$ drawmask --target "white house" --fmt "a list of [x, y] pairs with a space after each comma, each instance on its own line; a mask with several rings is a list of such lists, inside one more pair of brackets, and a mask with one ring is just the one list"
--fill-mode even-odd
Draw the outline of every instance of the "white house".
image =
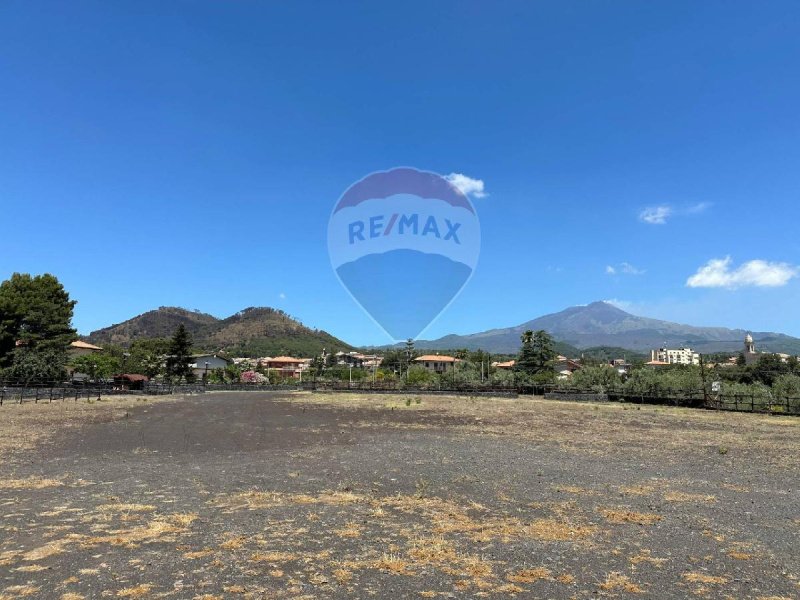
[[205, 374], [209, 373], [215, 369], [221, 368], [224, 369], [231, 361], [224, 357], [219, 356], [215, 354], [196, 354], [191, 356], [190, 368], [191, 368], [195, 377], [201, 379]]
[[430, 371], [437, 373], [444, 373], [449, 370], [451, 371], [455, 369], [455, 364], [462, 361], [461, 360], [450, 356], [442, 355], [424, 355], [414, 359], [414, 362]]
[[651, 362], [660, 362], [669, 364], [700, 365], [700, 355], [688, 347], [686, 348], [672, 349], [662, 348], [651, 351]]

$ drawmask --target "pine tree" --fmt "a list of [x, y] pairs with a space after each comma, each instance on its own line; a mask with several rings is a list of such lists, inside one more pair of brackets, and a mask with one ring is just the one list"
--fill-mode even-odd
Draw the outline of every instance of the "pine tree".
[[37, 276], [15, 273], [10, 279], [0, 284], [0, 367], [10, 368], [9, 374], [13, 377], [19, 376], [28, 379], [50, 379], [62, 377], [67, 359], [69, 344], [78, 337], [71, 324], [75, 301], [70, 300], [69, 295], [57, 278], [49, 274]]
[[188, 381], [192, 379], [191, 358], [191, 353], [192, 341], [191, 336], [183, 324], [180, 324], [176, 330], [170, 342], [169, 351], [169, 355], [167, 359], [166, 371], [168, 377], [173, 377], [179, 380], [184, 379]]
[[521, 337], [521, 348], [514, 369], [519, 372], [527, 375], [534, 376], [544, 381], [553, 376], [554, 372], [552, 363], [556, 355], [553, 346], [553, 341], [550, 335], [543, 330], [536, 331], [526, 330]]
[[530, 330], [526, 330], [521, 336], [521, 347], [516, 361], [514, 365], [514, 370], [521, 373], [533, 375], [536, 371], [536, 361], [533, 344], [534, 333]]

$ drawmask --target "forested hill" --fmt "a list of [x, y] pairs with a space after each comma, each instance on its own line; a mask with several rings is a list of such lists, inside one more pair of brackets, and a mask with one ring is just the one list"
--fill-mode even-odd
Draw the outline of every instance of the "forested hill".
[[329, 350], [351, 350], [351, 346], [324, 331], [309, 328], [280, 310], [267, 307], [250, 307], [223, 319], [207, 314], [178, 307], [161, 307], [119, 323], [93, 332], [84, 338], [88, 341], [98, 345], [110, 344], [128, 346], [134, 339], [165, 337], [171, 336], [179, 325], [183, 324], [192, 336], [194, 348], [206, 351], [224, 351], [232, 355], [243, 356], [275, 356], [279, 355], [312, 356], [319, 354], [323, 348]]

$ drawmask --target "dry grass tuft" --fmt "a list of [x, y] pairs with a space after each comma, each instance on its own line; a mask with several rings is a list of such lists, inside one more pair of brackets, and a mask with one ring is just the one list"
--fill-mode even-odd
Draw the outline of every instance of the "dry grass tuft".
[[252, 554], [249, 560], [253, 562], [262, 562], [275, 563], [292, 561], [298, 558], [296, 554], [288, 552], [274, 551], [270, 551], [266, 552], [260, 552]]
[[352, 571], [342, 568], [338, 568], [333, 571], [333, 576], [337, 582], [344, 585], [351, 581], [353, 576]]
[[[15, 598], [33, 596], [37, 594], [41, 588], [30, 585], [13, 585], [5, 588], [4, 593], [0, 595], [0, 599], [9, 598], [7, 599]], [[13, 595], [9, 596], [6, 596], [7, 593]]]
[[0, 480], [0, 490], [27, 490], [40, 489], [52, 487], [56, 487], [64, 485], [61, 481], [53, 479], [49, 479], [34, 477], [22, 479], [10, 479]]
[[347, 524], [342, 528], [333, 531], [339, 536], [345, 538], [355, 538], [360, 537], [363, 529], [361, 526], [352, 522]]
[[381, 558], [375, 561], [370, 565], [372, 568], [397, 575], [414, 575], [409, 569], [409, 563], [399, 556], [394, 554], [384, 554]]
[[643, 589], [638, 585], [630, 580], [630, 578], [618, 572], [609, 573], [605, 581], [599, 585], [600, 588], [606, 591], [622, 590], [629, 593], [642, 593]]
[[631, 523], [641, 525], [652, 525], [664, 519], [659, 515], [648, 513], [642, 513], [621, 509], [610, 509], [602, 508], [598, 511], [610, 522], [616, 524], [622, 524]]
[[696, 494], [674, 491], [664, 493], [664, 500], [671, 502], [693, 502], [714, 503], [717, 501], [716, 497], [712, 495]]
[[517, 583], [534, 583], [541, 579], [551, 579], [551, 573], [547, 568], [539, 567], [538, 568], [524, 569], [508, 575], [506, 577], [507, 580]]
[[715, 584], [719, 585], [727, 583], [727, 578], [719, 576], [713, 576], [697, 572], [689, 572], [682, 575], [683, 578], [688, 581], [694, 583], [711, 584]]
[[151, 512], [157, 510], [154, 505], [131, 503], [114, 503], [112, 504], [106, 504], [98, 506], [97, 510], [101, 512], [125, 513], [130, 512]]
[[230, 537], [226, 540], [219, 544], [219, 548], [227, 550], [233, 550], [241, 548], [247, 540], [247, 536], [238, 536], [234, 537]]
[[128, 588], [124, 588], [118, 591], [117, 593], [117, 597], [138, 598], [147, 597], [149, 593], [153, 586], [150, 584], [142, 584], [137, 586]]

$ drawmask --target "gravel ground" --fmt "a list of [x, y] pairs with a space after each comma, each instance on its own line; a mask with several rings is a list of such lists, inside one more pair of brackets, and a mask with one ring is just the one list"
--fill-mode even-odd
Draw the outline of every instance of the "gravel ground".
[[800, 419], [667, 408], [520, 399], [246, 392], [151, 400], [124, 397], [106, 402], [0, 406], [0, 600], [25, 597], [76, 600], [83, 598], [572, 598], [607, 597], [674, 598], [800, 598]]

